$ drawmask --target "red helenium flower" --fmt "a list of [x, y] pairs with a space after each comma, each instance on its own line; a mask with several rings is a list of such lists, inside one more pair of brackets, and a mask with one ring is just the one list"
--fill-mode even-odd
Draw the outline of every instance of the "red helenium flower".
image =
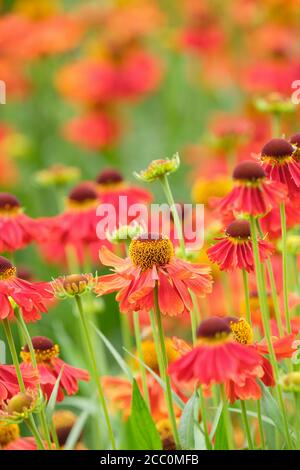
[[[237, 269], [244, 269], [249, 272], [254, 271], [254, 260], [249, 221], [243, 220], [236, 220], [227, 226], [224, 237], [216, 238], [217, 242], [214, 246], [210, 247], [207, 251], [209, 259], [214, 263], [218, 264], [221, 270], [229, 271]], [[258, 241], [260, 258], [262, 262], [272, 254], [273, 250], [273, 245], [265, 240], [259, 239]]]
[[21, 279], [16, 276], [16, 269], [9, 260], [1, 256], [0, 257], [0, 319], [12, 319], [14, 316], [14, 309], [10, 299], [14, 301], [21, 310], [25, 321], [28, 322], [33, 322], [41, 318], [40, 312], [47, 312], [46, 303], [54, 297], [49, 283], [41, 282], [32, 283], [25, 280]]
[[[59, 376], [62, 371], [57, 398], [57, 401], [62, 401], [65, 393], [68, 395], [72, 395], [78, 392], [78, 380], [89, 381], [89, 375], [87, 371], [77, 368], [71, 366], [58, 357], [59, 353], [59, 347], [53, 343], [50, 339], [40, 336], [31, 338], [34, 349], [37, 363], [37, 367], [40, 377], [40, 384], [43, 391], [49, 399]], [[24, 345], [20, 354], [24, 364], [31, 363], [31, 358], [28, 345]]]
[[264, 215], [284, 201], [287, 195], [287, 190], [284, 184], [267, 179], [264, 169], [257, 163], [249, 160], [239, 163], [234, 170], [233, 177], [235, 183], [232, 191], [217, 204], [217, 209], [222, 212], [232, 211], [238, 213], [244, 213], [249, 215], [258, 216]]
[[[20, 391], [18, 380], [15, 368], [13, 365], [0, 365], [0, 402], [9, 399]], [[21, 366], [22, 377], [26, 388], [35, 389], [37, 386], [39, 378], [35, 370], [29, 364], [25, 364]]]
[[174, 362], [169, 367], [169, 372], [174, 379], [179, 382], [194, 382], [209, 386], [214, 383], [224, 383], [229, 380], [234, 380], [238, 381], [245, 373], [253, 373], [261, 364], [261, 358], [255, 349], [251, 349], [244, 345], [234, 341], [231, 334], [231, 330], [226, 321], [219, 317], [212, 317], [203, 320], [198, 329], [197, 335], [199, 339], [199, 343], [186, 354]]
[[7, 193], [0, 193], [0, 252], [12, 252], [24, 247], [33, 241], [42, 241], [47, 235], [46, 227], [42, 220], [35, 220], [24, 214], [18, 200], [14, 195]]

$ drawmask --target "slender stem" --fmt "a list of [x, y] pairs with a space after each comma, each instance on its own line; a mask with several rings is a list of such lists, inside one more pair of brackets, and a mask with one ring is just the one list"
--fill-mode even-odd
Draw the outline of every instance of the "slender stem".
[[[183, 229], [182, 224], [180, 220], [173, 195], [170, 187], [169, 182], [167, 175], [164, 175], [160, 180], [168, 203], [170, 207], [172, 213], [177, 235], [179, 238], [180, 247], [182, 256], [185, 260], [187, 259]], [[196, 301], [195, 295], [192, 294], [193, 306], [192, 310], [190, 312], [191, 325], [192, 329], [192, 333], [193, 345], [196, 341], [197, 321], [197, 315], [195, 303]]]
[[[10, 350], [13, 362], [16, 372], [18, 382], [21, 392], [24, 393], [26, 392], [26, 387], [25, 387], [21, 371], [17, 353], [15, 346], [13, 337], [10, 325], [9, 320], [5, 319], [2, 322], [7, 340]], [[36, 440], [38, 446], [41, 446], [42, 450], [44, 447], [42, 441], [40, 437], [34, 421], [33, 417], [31, 416], [28, 421], [31, 427], [34, 431], [32, 433]], [[38, 435], [38, 441], [36, 436], [36, 435]], [[40, 445], [38, 442], [39, 439]]]
[[184, 241], [182, 225], [180, 221], [177, 209], [175, 203], [173, 195], [169, 184], [168, 178], [165, 174], [160, 180], [165, 194], [166, 198], [171, 210], [173, 216], [174, 224], [176, 229], [177, 235], [179, 238], [180, 247], [183, 257], [186, 258], [185, 242]]
[[198, 388], [199, 393], [200, 403], [200, 407], [201, 417], [203, 425], [204, 434], [207, 451], [212, 449], [212, 445], [210, 440], [208, 427], [207, 422], [206, 407], [205, 398], [203, 394], [202, 386], [200, 385], [199, 390]]
[[146, 371], [144, 365], [141, 363], [145, 361], [144, 360], [142, 348], [141, 334], [139, 318], [139, 312], [134, 312], [133, 314], [134, 326], [136, 345], [138, 356], [141, 362], [139, 364], [142, 382], [142, 384], [144, 395], [145, 400], [149, 410], [150, 410], [150, 404], [149, 393], [147, 384], [147, 380]]
[[[276, 320], [280, 336], [284, 336], [284, 331], [283, 327], [280, 307], [279, 302], [276, 285], [273, 268], [272, 265], [271, 260], [269, 257], [266, 261], [267, 270], [271, 288], [271, 292], [275, 315]], [[259, 219], [256, 220], [257, 226], [257, 230], [262, 239], [264, 237], [259, 221]]]
[[103, 390], [102, 386], [101, 377], [99, 373], [91, 339], [90, 328], [83, 311], [81, 299], [80, 297], [76, 295], [75, 298], [79, 313], [83, 330], [84, 332], [91, 365], [91, 371], [95, 384], [96, 384], [99, 398], [104, 414], [109, 436], [113, 450], [116, 450], [116, 445], [111, 423]]
[[246, 319], [250, 326], [252, 325], [251, 316], [250, 302], [249, 285], [248, 273], [247, 272], [244, 268], [242, 271], [244, 290], [245, 295], [246, 313]]
[[287, 247], [287, 238], [286, 219], [285, 204], [283, 201], [280, 205], [281, 228], [282, 234], [282, 261], [283, 283], [284, 309], [287, 332], [290, 334], [291, 332], [291, 328], [289, 308], [288, 299], [288, 279], [287, 264], [288, 260]]
[[24, 393], [26, 390], [21, 372], [17, 353], [14, 342], [10, 325], [9, 320], [5, 319], [2, 322], [7, 340], [11, 354], [14, 366], [15, 366], [16, 373], [20, 389], [20, 391]]
[[243, 421], [244, 426], [246, 433], [248, 445], [248, 447], [251, 451], [252, 450], [254, 449], [253, 444], [251, 433], [251, 432], [248, 419], [246, 406], [245, 401], [241, 400], [240, 399], [240, 403]]
[[273, 302], [276, 321], [278, 328], [280, 337], [284, 336], [284, 331], [282, 321], [279, 303], [274, 274], [272, 264], [270, 258], [268, 258], [266, 262], [267, 269], [271, 288], [272, 300]]
[[226, 304], [227, 312], [229, 316], [233, 316], [234, 314], [234, 310], [232, 294], [232, 290], [229, 281], [228, 275], [225, 271], [221, 271], [221, 276]]
[[220, 387], [221, 396], [223, 405], [223, 416], [225, 425], [227, 441], [229, 450], [233, 450], [234, 448], [233, 437], [232, 439], [233, 433], [232, 424], [231, 422], [227, 399], [224, 386], [225, 385], [221, 384]]
[[161, 355], [161, 375], [165, 383], [166, 387], [165, 393], [165, 397], [168, 409], [168, 412], [173, 434], [177, 449], [180, 449], [180, 443], [173, 403], [171, 386], [169, 377], [167, 373], [168, 363], [166, 349], [165, 340], [162, 323], [161, 314], [159, 309], [158, 296], [158, 290], [156, 285], [154, 292], [154, 309], [156, 320], [160, 345], [160, 350], [156, 352]]
[[53, 422], [51, 422], [50, 427], [51, 434], [52, 438], [52, 442], [53, 441], [55, 445], [55, 449], [58, 450], [60, 449], [60, 445], [59, 443], [57, 434], [55, 426]]
[[259, 428], [260, 439], [261, 449], [264, 450], [265, 450], [265, 441], [263, 424], [261, 412], [261, 406], [260, 399], [256, 401], [257, 411], [258, 422]]
[[153, 338], [155, 346], [156, 354], [157, 354], [157, 358], [159, 369], [160, 372], [163, 368], [162, 361], [161, 359], [162, 355], [161, 350], [159, 337], [155, 321], [155, 315], [152, 309], [149, 313], [150, 313], [150, 320]]
[[289, 448], [292, 448], [292, 443], [288, 425], [286, 413], [283, 400], [281, 388], [278, 384], [279, 374], [278, 366], [271, 337], [269, 318], [269, 313], [266, 294], [266, 289], [264, 275], [262, 268], [262, 264], [260, 260], [258, 243], [255, 218], [251, 215], [250, 222], [253, 250], [255, 265], [258, 292], [264, 330], [269, 352], [271, 364], [274, 372], [277, 396], [280, 407], [283, 420], [286, 439]]
[[272, 133], [273, 137], [280, 137], [281, 129], [280, 114], [276, 112], [275, 112], [273, 113], [272, 114], [272, 119], [271, 123], [272, 127]]
[[[31, 361], [33, 367], [39, 375], [35, 353], [31, 338], [27, 327], [22, 314], [20, 310], [17, 307], [15, 310], [15, 315], [17, 319], [18, 323], [25, 338], [30, 353]], [[47, 423], [45, 412], [44, 401], [39, 414], [40, 419], [45, 439], [48, 445], [50, 450], [52, 449], [51, 440], [49, 429]], [[38, 389], [42, 395], [42, 392], [40, 384], [38, 384]]]
[[[38, 448], [40, 450], [46, 450], [42, 440], [40, 436], [37, 428], [32, 417], [32, 416], [26, 420], [25, 419], [25, 423], [28, 428], [34, 437], [35, 440]], [[51, 449], [50, 447], [49, 450]]]
[[130, 327], [127, 315], [120, 313], [120, 318], [121, 334], [123, 342], [123, 344], [128, 351], [130, 351], [132, 348], [131, 334]]

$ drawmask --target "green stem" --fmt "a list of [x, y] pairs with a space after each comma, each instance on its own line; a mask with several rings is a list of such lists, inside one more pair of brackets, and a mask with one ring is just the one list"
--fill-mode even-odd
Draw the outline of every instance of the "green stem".
[[240, 403], [243, 421], [244, 426], [246, 433], [249, 451], [254, 449], [253, 444], [250, 427], [249, 424], [247, 413], [246, 405], [244, 401], [240, 399]]
[[[30, 353], [31, 361], [33, 367], [39, 375], [35, 353], [31, 338], [27, 327], [22, 314], [20, 310], [17, 307], [14, 312], [21, 330], [23, 333]], [[51, 451], [52, 446], [50, 434], [45, 413], [44, 402], [39, 415], [45, 439]], [[43, 395], [40, 384], [39, 383], [38, 387], [40, 394]]]
[[90, 361], [91, 365], [91, 372], [95, 383], [97, 387], [98, 395], [103, 411], [108, 431], [109, 436], [113, 450], [116, 450], [116, 445], [111, 423], [110, 418], [108, 411], [101, 380], [101, 376], [98, 371], [97, 362], [94, 353], [88, 321], [87, 321], [83, 311], [81, 299], [80, 297], [76, 295], [75, 299], [80, 317], [82, 326], [84, 333]]
[[127, 315], [120, 313], [120, 318], [121, 334], [123, 342], [123, 344], [128, 351], [130, 351], [132, 348], [131, 334], [130, 327]]
[[244, 268], [242, 271], [244, 290], [245, 295], [246, 311], [246, 319], [250, 326], [252, 325], [251, 316], [250, 302], [249, 285], [248, 273], [247, 272]]
[[281, 133], [281, 124], [280, 120], [281, 117], [279, 113], [275, 112], [273, 113], [272, 114], [272, 123], [271, 121], [272, 129], [272, 135], [274, 138], [279, 137], [280, 137]]
[[[269, 257], [266, 261], [267, 270], [270, 283], [272, 299], [273, 304], [275, 313], [275, 316], [280, 336], [282, 337], [284, 335], [284, 331], [283, 327], [280, 307], [279, 302], [276, 285], [271, 259]], [[256, 220], [257, 224], [257, 228], [259, 235], [260, 235], [262, 239], [264, 236], [258, 219]]]
[[281, 228], [282, 232], [282, 261], [283, 283], [284, 309], [285, 314], [286, 328], [288, 333], [291, 334], [291, 328], [289, 308], [288, 301], [288, 278], [287, 265], [288, 261], [287, 246], [287, 239], [286, 218], [285, 205], [283, 201], [280, 205]]
[[175, 203], [173, 195], [170, 187], [167, 175], [165, 175], [160, 179], [166, 198], [171, 210], [173, 216], [174, 224], [176, 229], [177, 235], [179, 238], [180, 248], [183, 256], [186, 260], [186, 252], [184, 239], [183, 234], [182, 224], [181, 224], [178, 213]]
[[269, 318], [269, 313], [266, 294], [266, 288], [264, 276], [260, 259], [257, 235], [255, 218], [251, 215], [250, 222], [253, 250], [255, 265], [257, 284], [260, 305], [265, 336], [267, 341], [268, 349], [270, 357], [270, 361], [274, 372], [277, 396], [283, 420], [286, 439], [289, 448], [292, 448], [292, 443], [289, 431], [288, 423], [282, 396], [281, 388], [278, 384], [279, 374], [278, 366], [271, 337]]
[[161, 351], [159, 337], [156, 326], [155, 319], [155, 315], [152, 309], [149, 313], [150, 315], [150, 320], [153, 338], [155, 346], [156, 354], [157, 354], [157, 358], [159, 369], [160, 372], [163, 368], [162, 362], [161, 359], [162, 356]]
[[[179, 238], [180, 248], [182, 255], [183, 259], [187, 260], [187, 257], [184, 238], [182, 224], [180, 220], [173, 195], [170, 187], [169, 182], [167, 175], [165, 175], [160, 179], [168, 204], [170, 207], [172, 213], [177, 235]], [[193, 345], [196, 341], [197, 323], [197, 313], [195, 309], [195, 302], [196, 300], [194, 295], [192, 295], [193, 304], [193, 308], [190, 312], [191, 325], [192, 329], [192, 333]]]
[[170, 422], [172, 429], [173, 434], [177, 449], [180, 449], [180, 443], [173, 403], [171, 386], [169, 377], [167, 373], [168, 363], [165, 341], [160, 310], [159, 311], [158, 294], [158, 289], [156, 285], [154, 292], [154, 310], [155, 314], [160, 346], [160, 350], [156, 352], [159, 356], [161, 353], [161, 359], [160, 363], [162, 368], [161, 371], [161, 376], [164, 381], [166, 386], [165, 395], [168, 411]]
[[284, 334], [284, 331], [282, 321], [280, 309], [277, 292], [274, 274], [272, 264], [270, 258], [268, 258], [266, 262], [267, 269], [270, 282], [272, 299], [273, 302], [276, 321], [278, 328], [280, 336], [281, 338]]
[[[5, 319], [2, 322], [7, 340], [11, 354], [16, 373], [19, 386], [22, 393], [26, 393], [26, 387], [25, 387], [21, 371], [17, 353], [15, 346], [13, 337], [10, 325], [9, 320]], [[41, 446], [42, 450], [44, 447], [42, 441], [40, 437], [34, 421], [33, 417], [31, 416], [28, 421], [31, 427], [34, 431], [32, 433], [36, 440], [38, 446]]]
[[233, 450], [234, 448], [233, 437], [232, 439], [233, 433], [232, 424], [231, 422], [227, 399], [224, 386], [225, 385], [221, 384], [220, 387], [221, 396], [223, 405], [223, 416], [225, 425], [227, 441], [229, 450]]
[[203, 394], [202, 386], [200, 385], [199, 389], [200, 407], [201, 417], [203, 425], [204, 434], [206, 446], [207, 451], [212, 449], [212, 445], [210, 440], [208, 427], [207, 422], [206, 407], [205, 398]]
[[262, 450], [265, 450], [265, 441], [263, 424], [261, 412], [261, 406], [260, 399], [256, 401], [257, 408], [257, 412], [259, 431], [260, 435], [261, 447]]
[[141, 376], [142, 384], [144, 395], [145, 400], [149, 410], [150, 410], [150, 404], [149, 393], [147, 384], [147, 380], [146, 371], [144, 365], [141, 363], [145, 361], [144, 360], [142, 348], [141, 333], [139, 319], [139, 312], [134, 312], [133, 315], [136, 344], [137, 351], [139, 360], [141, 361], [139, 364]]
[[15, 367], [17, 377], [21, 393], [25, 393], [26, 389], [24, 383], [22, 375], [20, 368], [18, 357], [14, 343], [13, 337], [10, 325], [9, 320], [5, 319], [2, 322], [5, 333], [9, 347], [11, 354], [13, 363]]
[[234, 314], [234, 310], [232, 294], [232, 290], [229, 281], [228, 275], [225, 271], [221, 271], [221, 278], [223, 286], [224, 294], [225, 297], [227, 310], [228, 316], [233, 316]]
[[[32, 415], [29, 419], [25, 420], [25, 423], [28, 428], [34, 437], [35, 440], [37, 445], [38, 450], [46, 450], [42, 440], [40, 436], [37, 428], [32, 417]], [[50, 447], [49, 450], [51, 449]]]

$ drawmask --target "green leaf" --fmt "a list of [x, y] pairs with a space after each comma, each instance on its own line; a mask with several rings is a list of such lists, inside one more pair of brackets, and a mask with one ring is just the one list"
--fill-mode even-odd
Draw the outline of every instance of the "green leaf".
[[52, 392], [47, 405], [46, 410], [46, 415], [48, 424], [51, 425], [52, 420], [52, 416], [54, 412], [56, 404], [57, 397], [59, 389], [60, 381], [63, 373], [64, 367], [63, 365], [53, 388]]
[[101, 339], [107, 348], [113, 356], [123, 372], [124, 372], [131, 381], [133, 380], [133, 376], [130, 369], [127, 365], [126, 363], [119, 353], [111, 343], [99, 329], [93, 324], [91, 324], [92, 326], [95, 330], [97, 334]]
[[157, 430], [150, 413], [138, 387], [137, 382], [133, 379], [133, 386], [131, 410], [131, 414], [129, 420], [134, 439], [136, 450], [161, 450], [162, 448], [160, 436]]
[[229, 449], [226, 432], [225, 422], [224, 415], [224, 411], [222, 407], [222, 411], [219, 418], [215, 434], [214, 449], [215, 450], [227, 450]]
[[66, 442], [64, 448], [66, 450], [70, 450], [74, 449], [75, 446], [79, 439], [85, 424], [90, 413], [87, 410], [82, 412], [80, 416], [77, 418], [76, 422], [72, 428], [71, 432], [69, 434]]
[[[126, 352], [127, 353], [138, 362], [144, 366], [145, 368], [154, 378], [157, 381], [164, 391], [166, 390], [166, 386], [164, 381], [148, 366], [141, 360], [136, 356], [134, 355], [125, 348], [123, 348]], [[182, 410], [184, 409], [185, 405], [185, 404], [177, 394], [172, 389], [172, 397], [177, 406]]]
[[197, 393], [195, 392], [188, 401], [185, 406], [182, 413], [178, 429], [180, 440], [181, 445], [183, 449], [195, 449], [195, 435], [194, 431], [195, 423], [195, 417], [198, 413], [198, 408], [199, 410], [198, 404], [199, 402]]
[[221, 402], [217, 408], [216, 411], [215, 416], [213, 421], [212, 426], [210, 433], [210, 440], [212, 441], [216, 432], [220, 418], [221, 418], [223, 407], [223, 403]]
[[[285, 438], [284, 425], [283, 419], [278, 405], [276, 401], [272, 395], [267, 387], [260, 381], [260, 385], [262, 389], [261, 407], [264, 414], [265, 415], [272, 419], [275, 425], [276, 429], [279, 433], [283, 439], [283, 443], [287, 439]], [[274, 449], [276, 446], [274, 430], [273, 429], [270, 433], [270, 429], [268, 425], [266, 435], [267, 444], [269, 449]], [[290, 428], [291, 435], [293, 434]]]

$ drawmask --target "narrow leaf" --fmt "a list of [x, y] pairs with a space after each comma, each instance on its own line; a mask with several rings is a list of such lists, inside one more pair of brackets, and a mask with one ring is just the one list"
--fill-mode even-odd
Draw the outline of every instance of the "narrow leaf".
[[52, 420], [52, 416], [54, 412], [56, 404], [57, 397], [59, 389], [60, 381], [63, 373], [64, 367], [65, 366], [63, 366], [60, 371], [59, 375], [54, 386], [50, 397], [46, 408], [46, 415], [49, 426], [50, 425]]
[[181, 444], [183, 449], [195, 449], [195, 435], [194, 433], [195, 417], [198, 413], [198, 397], [196, 391], [188, 401], [185, 406], [182, 413], [180, 421], [178, 430]]
[[136, 381], [133, 379], [133, 386], [131, 410], [131, 414], [129, 419], [134, 439], [136, 450], [161, 450], [162, 448], [160, 436], [153, 421], [152, 417], [142, 396]]
[[133, 380], [133, 376], [130, 369], [127, 365], [126, 363], [119, 353], [112, 344], [94, 324], [92, 324], [92, 325], [95, 330], [97, 334], [101, 339], [107, 348], [113, 356], [123, 372], [124, 372], [131, 381]]
[[70, 450], [74, 449], [75, 446], [79, 439], [85, 424], [90, 413], [87, 410], [82, 412], [80, 416], [77, 418], [76, 422], [72, 428], [71, 432], [69, 434], [66, 442], [64, 448], [66, 450]]

